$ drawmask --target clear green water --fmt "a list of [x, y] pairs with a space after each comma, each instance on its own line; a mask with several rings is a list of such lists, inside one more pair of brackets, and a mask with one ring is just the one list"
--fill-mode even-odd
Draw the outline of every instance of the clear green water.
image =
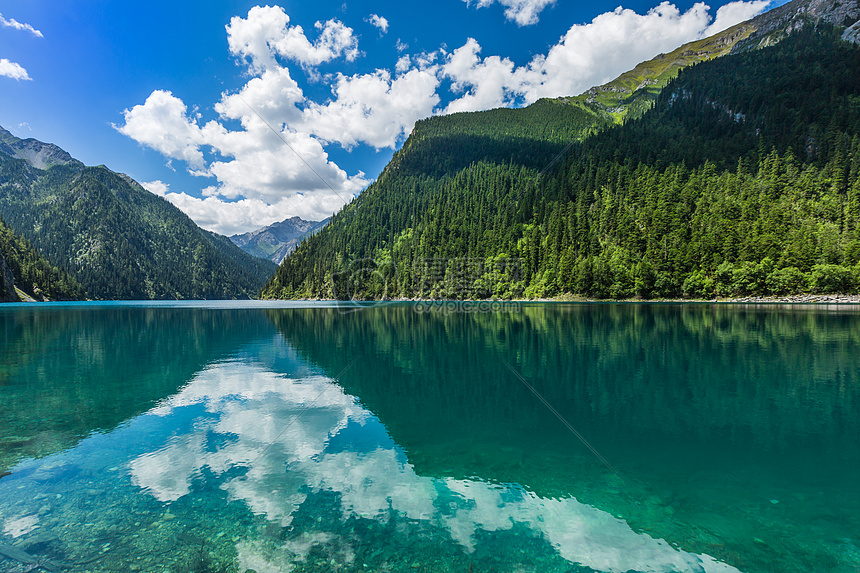
[[[502, 313], [417, 313], [411, 304], [346, 309], [323, 305], [199, 304], [84, 304], [0, 306], [0, 571], [191, 571], [629, 572], [857, 572], [860, 559], [860, 308], [639, 305], [529, 305]], [[548, 408], [547, 403], [592, 447], [599, 458]]]

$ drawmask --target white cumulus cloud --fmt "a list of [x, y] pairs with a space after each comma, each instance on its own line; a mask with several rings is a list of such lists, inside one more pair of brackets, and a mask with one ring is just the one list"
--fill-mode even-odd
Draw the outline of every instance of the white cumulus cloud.
[[773, 2], [770, 0], [755, 0], [753, 1], [737, 1], [726, 4], [718, 9], [715, 20], [705, 31], [701, 37], [707, 37], [723, 31], [737, 24], [750, 19], [765, 11]]
[[[536, 24], [539, 20], [539, 15], [545, 8], [554, 4], [556, 0], [474, 0], [474, 4], [479, 8], [485, 7], [489, 6], [498, 1], [505, 9], [505, 15], [507, 19], [515, 21], [519, 26], [523, 26]], [[464, 0], [469, 5], [473, 4], [473, 0]]]
[[156, 195], [163, 197], [168, 194], [169, 190], [169, 184], [165, 183], [160, 180], [156, 180], [149, 182], [140, 182], [141, 186], [148, 191]]
[[[126, 110], [119, 132], [183, 165], [191, 174], [209, 178], [201, 198], [149, 183], [151, 189], [182, 209], [204, 228], [227, 234], [247, 231], [293, 216], [321, 220], [351, 200], [369, 181], [363, 172], [348, 174], [330, 159], [325, 146], [395, 148], [411, 131], [417, 120], [436, 114], [529, 104], [541, 98], [573, 95], [610, 80], [644, 60], [719, 31], [756, 15], [769, 5], [766, 0], [753, 0], [728, 3], [713, 15], [703, 2], [683, 12], [667, 1], [642, 14], [622, 8], [597, 16], [590, 23], [574, 25], [545, 53], [519, 65], [504, 55], [484, 55], [478, 41], [471, 38], [450, 53], [444, 46], [435, 51], [409, 54], [407, 46], [398, 40], [399, 59], [391, 61], [391, 69], [378, 68], [368, 73], [337, 73], [324, 76], [332, 85], [329, 99], [308, 97], [293, 75], [297, 68], [313, 79], [319, 79], [318, 66], [338, 60], [354, 61], [360, 54], [354, 30], [336, 20], [315, 23], [314, 37], [310, 39], [301, 26], [293, 25], [282, 7], [256, 6], [244, 17], [234, 17], [226, 27], [229, 52], [243, 65], [249, 78], [239, 90], [225, 92], [211, 107], [218, 116], [205, 122], [201, 114], [169, 90], [155, 90], [143, 103]], [[518, 23], [529, 23], [550, 1], [501, 0]], [[23, 67], [0, 59], [0, 74], [29, 80]], [[388, 21], [373, 14], [367, 20], [384, 32]], [[452, 97], [442, 106], [445, 86], [450, 85]], [[478, 6], [489, 5], [492, 0], [478, 0]]]
[[[436, 90], [440, 81], [434, 67], [421, 66], [393, 77], [386, 69], [352, 76], [337, 75], [330, 100], [322, 102], [309, 100], [292, 76], [286, 62], [294, 61], [312, 74], [315, 66], [339, 57], [348, 61], [358, 56], [357, 42], [351, 29], [334, 20], [316, 24], [318, 36], [312, 43], [299, 26], [289, 26], [289, 17], [281, 7], [253, 7], [246, 18], [234, 17], [226, 28], [230, 53], [245, 62], [251, 77], [238, 92], [225, 92], [213, 108], [219, 117], [206, 122], [180, 98], [167, 90], [155, 90], [144, 102], [125, 111], [123, 124], [116, 127], [121, 133], [173, 160], [183, 161], [191, 174], [215, 179], [216, 183], [203, 189], [203, 198], [168, 191], [166, 187], [150, 183], [150, 189], [179, 207], [203, 227], [224, 234], [247, 231], [293, 216], [316, 220], [330, 216], [370, 183], [362, 172], [348, 174], [328, 158], [324, 144], [335, 143], [347, 148], [360, 144], [392, 148], [410, 132], [416, 120], [431, 115], [440, 102]], [[242, 128], [235, 128], [229, 123], [236, 121]]]
[[[217, 107], [225, 118], [235, 117], [242, 120], [243, 130], [230, 130], [215, 120], [201, 125], [196, 117], [189, 116], [187, 106], [170, 92], [156, 91], [144, 103], [124, 112], [125, 123], [116, 128], [122, 133], [170, 158], [184, 161], [192, 174], [215, 178], [219, 184], [204, 189], [205, 199], [199, 199], [183, 193], [171, 193], [160, 180], [144, 185], [149, 190], [168, 199], [205, 228], [226, 234], [249, 230], [295, 215], [319, 220], [326, 217], [352, 199], [368, 182], [361, 172], [351, 176], [330, 161], [320, 142], [306, 133], [297, 132], [277, 122], [277, 133], [247, 107], [243, 110], [235, 96], [225, 96]], [[277, 106], [266, 106], [255, 100], [254, 83], [250, 82], [246, 89], [249, 99], [260, 105], [261, 113], [277, 117]], [[279, 85], [277, 77], [272, 83]]]
[[290, 19], [282, 7], [255, 6], [249, 12], [246, 18], [234, 17], [227, 27], [229, 50], [234, 55], [249, 59], [255, 69], [260, 70], [278, 67], [277, 58], [294, 61], [304, 66], [316, 66], [343, 56], [350, 61], [358, 56], [357, 40], [354, 36], [352, 29], [334, 19], [324, 22], [317, 22], [315, 26], [318, 36], [314, 43], [309, 40], [301, 26], [288, 26]]
[[449, 104], [445, 112], [450, 113], [462, 111], [473, 111], [505, 106], [511, 98], [526, 87], [526, 83], [517, 76], [514, 64], [510, 59], [493, 56], [482, 59], [478, 56], [482, 48], [475, 39], [470, 38], [467, 43], [450, 54], [441, 72], [453, 80], [452, 89], [456, 92], [467, 92], [466, 94]]
[[158, 151], [168, 157], [184, 161], [197, 170], [206, 168], [203, 154], [200, 148], [204, 141], [201, 130], [193, 119], [188, 117], [187, 108], [183, 101], [168, 91], [156, 90], [147, 99], [145, 103], [124, 112], [125, 124], [118, 128], [120, 132]]
[[408, 135], [417, 120], [431, 115], [441, 100], [436, 92], [439, 82], [436, 67], [425, 69], [413, 69], [394, 78], [388, 71], [380, 70], [373, 74], [356, 75], [350, 77], [339, 75], [334, 89], [335, 99], [324, 104], [310, 103], [303, 113], [304, 128], [324, 141], [336, 142], [347, 148], [362, 143], [378, 148], [390, 147], [394, 148], [398, 140]]
[[44, 37], [41, 31], [35, 29], [32, 25], [25, 23], [18, 22], [14, 19], [6, 19], [0, 13], [0, 26], [12, 28], [17, 30], [26, 31], [32, 34], [37, 37], [42, 38]]
[[5, 58], [0, 59], [0, 76], [6, 77], [20, 81], [21, 80], [31, 80], [31, 79], [26, 70], [19, 63], [12, 62]]
[[387, 19], [383, 17], [376, 14], [372, 14], [365, 20], [369, 23], [380, 30], [383, 35], [388, 32], [389, 23]]
[[242, 199], [231, 203], [215, 196], [200, 198], [183, 193], [170, 192], [163, 197], [184, 212], [200, 226], [229, 236], [246, 232], [295, 216], [308, 220], [319, 220], [338, 210], [344, 202], [334, 193], [318, 193], [308, 196], [294, 195], [270, 204], [258, 199]]
[[517, 67], [509, 59], [498, 56], [479, 57], [481, 47], [473, 38], [449, 55], [442, 71], [464, 95], [449, 104], [445, 112], [481, 110], [487, 107], [531, 103], [543, 97], [556, 97], [578, 94], [593, 86], [602, 84], [660, 53], [670, 51], [688, 42], [703, 38], [748, 19], [761, 12], [770, 4], [765, 1], [754, 0], [750, 2], [733, 2], [718, 10], [716, 19], [712, 19], [708, 6], [699, 2], [683, 13], [674, 5], [665, 1], [642, 15], [623, 7], [600, 15], [587, 24], [575, 25], [544, 55], [535, 56], [527, 65]]
[[398, 74], [407, 72], [412, 66], [411, 57], [408, 55], [402, 55], [397, 61], [395, 66], [395, 70]]
[[170, 185], [160, 180], [140, 183], [142, 187], [154, 194], [164, 198], [185, 213], [200, 226], [207, 229], [215, 229], [220, 233], [228, 236], [245, 232], [296, 216], [309, 220], [319, 219], [321, 213], [330, 213], [336, 211], [344, 202], [336, 193], [316, 193], [308, 197], [300, 194], [285, 197], [271, 204], [259, 199], [243, 199], [235, 201], [226, 201], [216, 196], [195, 197], [183, 192], [170, 192]]

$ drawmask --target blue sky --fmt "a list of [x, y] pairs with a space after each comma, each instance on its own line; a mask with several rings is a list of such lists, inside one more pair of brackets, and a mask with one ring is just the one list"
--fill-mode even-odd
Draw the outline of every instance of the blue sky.
[[0, 0], [0, 125], [18, 136], [55, 143], [88, 165], [102, 164], [128, 174], [181, 208], [203, 227], [227, 234], [247, 231], [292, 216], [318, 220], [339, 209], [377, 176], [418, 119], [440, 113], [525, 105], [539, 98], [578, 94], [613, 78], [639, 62], [739, 22], [778, 4], [762, 0], [700, 3], [686, 2], [576, 2], [569, 0], [444, 0], [429, 3], [362, 0], [264, 3], [240, 1], [86, 0]]

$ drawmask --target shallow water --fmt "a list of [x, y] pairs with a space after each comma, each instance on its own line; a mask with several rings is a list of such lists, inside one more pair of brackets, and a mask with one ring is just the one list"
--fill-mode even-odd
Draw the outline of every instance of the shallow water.
[[347, 308], [326, 304], [190, 303], [112, 304], [0, 306], [0, 571], [26, 571], [38, 566], [67, 571], [488, 571], [722, 572], [857, 571], [860, 567], [860, 315], [857, 308], [688, 305], [519, 305], [497, 313], [417, 312], [413, 303]]

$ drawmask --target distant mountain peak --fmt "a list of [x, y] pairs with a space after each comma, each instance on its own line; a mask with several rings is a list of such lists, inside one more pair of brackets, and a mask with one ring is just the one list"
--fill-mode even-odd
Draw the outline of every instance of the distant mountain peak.
[[25, 160], [33, 167], [43, 170], [55, 165], [61, 165], [74, 164], [83, 167], [82, 163], [75, 159], [67, 152], [54, 144], [46, 143], [30, 138], [22, 140], [0, 126], [0, 152], [15, 158]]
[[306, 221], [297, 216], [283, 220], [257, 230], [242, 234], [230, 236], [231, 241], [246, 252], [257, 257], [268, 259], [278, 264], [305, 238], [319, 231], [328, 223], [329, 219], [321, 221]]

